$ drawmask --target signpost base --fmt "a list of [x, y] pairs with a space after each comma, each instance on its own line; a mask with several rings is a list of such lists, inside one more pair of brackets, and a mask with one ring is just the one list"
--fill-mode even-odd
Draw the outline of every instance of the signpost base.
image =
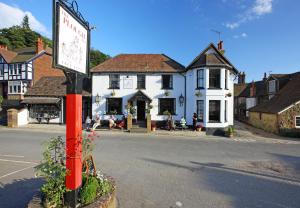
[[68, 79], [67, 92], [67, 97], [66, 102], [67, 106], [66, 113], [67, 117], [66, 126], [66, 171], [67, 169], [66, 178], [66, 187], [69, 191], [66, 195], [66, 203], [68, 207], [76, 208], [78, 201], [78, 191], [81, 185], [82, 181], [82, 94], [82, 76], [74, 73], [66, 74]]

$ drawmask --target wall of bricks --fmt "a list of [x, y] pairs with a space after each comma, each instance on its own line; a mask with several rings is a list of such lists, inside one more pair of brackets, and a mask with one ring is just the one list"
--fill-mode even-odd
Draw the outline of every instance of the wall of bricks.
[[12, 94], [8, 95], [7, 99], [8, 97], [8, 100], [23, 100], [24, 99], [24, 95], [22, 94]]
[[272, 133], [278, 133], [279, 129], [278, 128], [278, 123], [277, 116], [278, 115], [274, 114], [261, 113], [261, 117], [259, 112], [249, 112], [249, 118], [248, 122], [252, 125], [256, 127]]
[[35, 84], [41, 77], [50, 76], [64, 76], [63, 72], [62, 71], [58, 69], [52, 68], [52, 56], [45, 54], [37, 58], [33, 63], [34, 70], [33, 79], [33, 84]]
[[18, 127], [18, 110], [14, 109], [11, 109], [7, 110], [7, 126], [10, 128], [14, 128]]

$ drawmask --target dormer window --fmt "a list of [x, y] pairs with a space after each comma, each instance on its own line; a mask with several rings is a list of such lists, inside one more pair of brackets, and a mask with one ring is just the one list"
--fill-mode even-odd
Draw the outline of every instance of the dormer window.
[[268, 84], [269, 94], [271, 94], [276, 93], [276, 80], [272, 80], [271, 81], [270, 80]]
[[209, 88], [215, 89], [213, 88], [215, 88], [219, 89], [220, 87], [220, 69], [210, 69], [209, 72]]

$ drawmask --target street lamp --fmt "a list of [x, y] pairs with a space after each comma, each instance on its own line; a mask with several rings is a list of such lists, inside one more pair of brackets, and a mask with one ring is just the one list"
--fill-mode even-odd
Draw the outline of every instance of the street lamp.
[[95, 98], [95, 102], [98, 106], [100, 102], [100, 97], [98, 93], [97, 94]]
[[179, 96], [179, 100], [180, 106], [183, 106], [184, 100], [184, 96], [182, 94]]

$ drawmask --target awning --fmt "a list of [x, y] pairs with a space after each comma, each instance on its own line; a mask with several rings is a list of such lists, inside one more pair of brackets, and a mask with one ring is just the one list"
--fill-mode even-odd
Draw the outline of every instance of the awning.
[[20, 103], [29, 104], [56, 104], [60, 102], [60, 98], [46, 97], [25, 97], [25, 99]]
[[152, 100], [151, 98], [150, 98], [144, 93], [140, 90], [136, 92], [128, 101], [131, 101], [129, 102], [139, 100], [146, 101], [150, 103]]

